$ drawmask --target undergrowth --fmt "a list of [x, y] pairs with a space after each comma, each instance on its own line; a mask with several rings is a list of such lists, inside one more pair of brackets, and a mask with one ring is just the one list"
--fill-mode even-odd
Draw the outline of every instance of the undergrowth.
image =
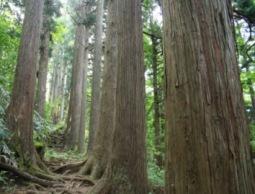
[[45, 156], [45, 160], [57, 159], [60, 160], [77, 161], [80, 160], [78, 161], [84, 160], [85, 156], [84, 154], [81, 154], [72, 150], [57, 151], [57, 150], [51, 148], [47, 148], [46, 151]]

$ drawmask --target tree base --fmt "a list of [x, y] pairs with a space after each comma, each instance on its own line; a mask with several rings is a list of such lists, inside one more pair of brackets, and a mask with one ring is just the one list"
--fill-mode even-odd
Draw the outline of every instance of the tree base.
[[43, 179], [40, 178], [36, 176], [32, 175], [17, 168], [4, 163], [0, 162], [0, 169], [3, 170], [13, 173], [18, 176], [23, 178], [27, 180], [38, 184], [43, 186], [48, 187], [52, 186], [57, 183], [56, 182]]
[[106, 168], [106, 162], [102, 159], [103, 160], [98, 159], [92, 155], [90, 156], [89, 156], [87, 161], [84, 166], [83, 166], [79, 172], [80, 175], [84, 175], [89, 176], [94, 180], [99, 180], [103, 175]]

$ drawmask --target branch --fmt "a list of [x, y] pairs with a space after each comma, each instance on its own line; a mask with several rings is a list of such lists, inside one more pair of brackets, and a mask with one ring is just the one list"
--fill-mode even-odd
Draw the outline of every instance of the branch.
[[162, 37], [156, 35], [145, 31], [143, 31], [143, 35], [144, 34], [148, 36], [156, 38], [162, 40]]

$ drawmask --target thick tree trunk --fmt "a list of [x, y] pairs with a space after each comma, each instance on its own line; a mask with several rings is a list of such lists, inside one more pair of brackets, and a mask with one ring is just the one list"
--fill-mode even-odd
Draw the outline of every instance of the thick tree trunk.
[[110, 194], [147, 194], [148, 192], [145, 152], [145, 108], [144, 104], [145, 98], [144, 65], [143, 60], [143, 47], [141, 9], [141, 0], [113, 0], [114, 6], [117, 6], [116, 20], [117, 22], [117, 61], [117, 78], [116, 101], [116, 106], [115, 129], [113, 133], [112, 149], [106, 173], [101, 181], [94, 187], [90, 193]]
[[91, 110], [90, 115], [89, 132], [88, 153], [92, 150], [93, 145], [94, 141], [95, 132], [98, 127], [99, 121], [100, 100], [101, 78], [101, 73], [102, 45], [103, 25], [104, 5], [104, 0], [98, 0], [97, 3], [97, 20], [96, 25], [95, 46], [94, 61], [93, 65], [92, 86], [92, 95]]
[[167, 83], [167, 100], [166, 104], [167, 118], [166, 194], [170, 194], [254, 194], [254, 183], [249, 143], [249, 135], [246, 120], [239, 76], [239, 72], [235, 54], [236, 54], [232, 28], [231, 14], [231, 4], [229, 0], [198, 1], [181, 0], [164, 0], [163, 10], [164, 18], [164, 41]]
[[40, 56], [39, 64], [38, 79], [37, 99], [36, 100], [36, 109], [39, 114], [43, 117], [44, 117], [44, 112], [46, 97], [47, 75], [48, 73], [49, 49], [50, 37], [50, 26], [49, 21], [50, 17], [48, 13], [47, 13], [49, 8], [52, 4], [53, 3], [49, 0], [45, 6], [43, 21], [43, 28], [41, 36]]
[[112, 2], [113, 1], [109, 1], [108, 6], [107, 32], [106, 37], [105, 63], [103, 71], [103, 78], [101, 95], [101, 99], [99, 121], [99, 127], [96, 129], [94, 143], [92, 152], [89, 155], [88, 160], [80, 172], [82, 174], [91, 175], [93, 179], [99, 179], [103, 174], [106, 168], [108, 159], [110, 154], [110, 150], [112, 141], [112, 135], [114, 127], [115, 109], [116, 88], [117, 74], [117, 43], [116, 8]]
[[[86, 109], [87, 93], [86, 95], [87, 87], [87, 78], [88, 60], [88, 50], [89, 49], [85, 48], [84, 60], [83, 71], [83, 84], [82, 88], [81, 111], [81, 116], [80, 125], [79, 134], [78, 151], [81, 153], [85, 152], [85, 130], [86, 122], [85, 124], [86, 118]], [[87, 46], [88, 39], [86, 40], [86, 44]]]
[[16, 150], [24, 165], [30, 165], [36, 162], [35, 150], [33, 142], [33, 114], [34, 102], [36, 79], [36, 68], [37, 58], [39, 50], [40, 32], [42, 21], [43, 6], [44, 0], [30, 0], [26, 5], [25, 17], [23, 25], [21, 41], [19, 51], [12, 96], [10, 104], [7, 110], [7, 123], [10, 130], [14, 132], [14, 143]]
[[78, 146], [79, 139], [79, 135], [81, 120], [82, 103], [83, 79], [83, 71], [84, 61], [85, 57], [84, 57], [86, 45], [86, 41], [87, 33], [86, 29], [84, 25], [78, 25], [76, 30], [75, 49], [75, 55], [73, 69], [72, 80], [72, 84], [69, 110], [70, 108], [70, 121], [69, 119], [70, 124], [67, 124], [68, 127], [66, 137], [66, 145], [70, 148], [74, 148], [75, 150]]

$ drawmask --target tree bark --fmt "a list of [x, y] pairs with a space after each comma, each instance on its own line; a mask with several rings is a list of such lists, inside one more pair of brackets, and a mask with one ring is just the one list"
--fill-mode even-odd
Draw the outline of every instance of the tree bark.
[[[88, 50], [89, 49], [85, 48], [84, 60], [83, 71], [83, 79], [82, 94], [81, 116], [80, 125], [79, 134], [78, 151], [81, 153], [85, 152], [85, 129], [86, 123], [85, 125], [86, 117], [85, 119], [86, 113], [86, 109], [87, 93], [86, 95], [87, 87], [87, 78], [88, 60]], [[88, 38], [86, 41], [86, 46], [88, 42]]]
[[104, 0], [98, 0], [97, 3], [97, 16], [95, 42], [95, 46], [94, 61], [93, 65], [92, 86], [92, 94], [91, 111], [90, 115], [89, 132], [88, 153], [92, 150], [93, 145], [94, 141], [95, 131], [97, 130], [99, 122], [100, 99], [101, 79], [101, 75], [102, 49], [102, 45], [103, 25], [104, 5]]
[[108, 6], [107, 30], [106, 37], [105, 63], [103, 71], [103, 78], [101, 95], [101, 99], [99, 121], [99, 126], [96, 130], [95, 134], [94, 145], [92, 151], [88, 156], [88, 160], [83, 167], [80, 172], [80, 174], [89, 175], [94, 179], [99, 179], [103, 174], [106, 168], [108, 159], [110, 154], [110, 150], [112, 141], [112, 135], [114, 127], [115, 110], [116, 100], [116, 93], [117, 71], [117, 42], [116, 7], [110, 0]]
[[61, 97], [60, 112], [60, 119], [63, 120], [65, 116], [65, 105], [66, 99], [64, 98], [66, 98], [65, 94], [67, 83], [67, 64], [65, 63], [63, 71], [62, 81], [61, 92]]
[[80, 23], [77, 27], [76, 31], [75, 48], [75, 55], [73, 69], [72, 80], [72, 84], [69, 108], [70, 110], [70, 121], [69, 119], [70, 124], [67, 124], [67, 126], [71, 127], [67, 129], [66, 137], [66, 145], [70, 148], [77, 149], [78, 147], [79, 139], [79, 135], [81, 120], [82, 102], [83, 80], [83, 71], [84, 61], [85, 57], [84, 57], [86, 45], [86, 41], [87, 33], [85, 26], [81, 24]]
[[108, 164], [107, 170], [104, 176], [90, 192], [91, 193], [110, 194], [147, 194], [148, 190], [145, 153], [146, 153], [145, 144], [145, 88], [144, 73], [142, 28], [141, 7], [141, 0], [113, 0], [112, 2], [117, 10], [116, 14], [117, 28], [117, 77], [116, 100], [116, 113], [111, 152], [110, 158]]
[[7, 110], [7, 123], [10, 130], [14, 132], [14, 144], [17, 152], [23, 164], [28, 166], [36, 163], [36, 159], [35, 150], [33, 142], [33, 114], [34, 102], [36, 79], [36, 68], [37, 58], [39, 50], [40, 32], [42, 21], [43, 6], [44, 0], [31, 0], [26, 5], [25, 17], [23, 25], [21, 41], [19, 51], [12, 96], [10, 103]]
[[249, 132], [246, 120], [239, 76], [239, 71], [235, 54], [236, 50], [233, 36], [232, 25], [231, 0], [198, 1], [180, 0], [164, 0], [163, 8], [164, 22], [164, 43], [166, 67], [167, 91], [166, 104], [167, 118], [166, 194], [196, 194], [200, 193], [207, 194], [254, 194], [254, 183], [249, 143]]
[[49, 53], [50, 33], [50, 22], [49, 24], [50, 15], [48, 14], [48, 10], [49, 8], [52, 4], [51, 0], [48, 0], [48, 1], [45, 5], [43, 20], [43, 27], [41, 37], [40, 56], [39, 64], [38, 79], [38, 84], [36, 104], [36, 109], [38, 113], [39, 113], [41, 117], [44, 117], [46, 95], [47, 78], [48, 70]]

